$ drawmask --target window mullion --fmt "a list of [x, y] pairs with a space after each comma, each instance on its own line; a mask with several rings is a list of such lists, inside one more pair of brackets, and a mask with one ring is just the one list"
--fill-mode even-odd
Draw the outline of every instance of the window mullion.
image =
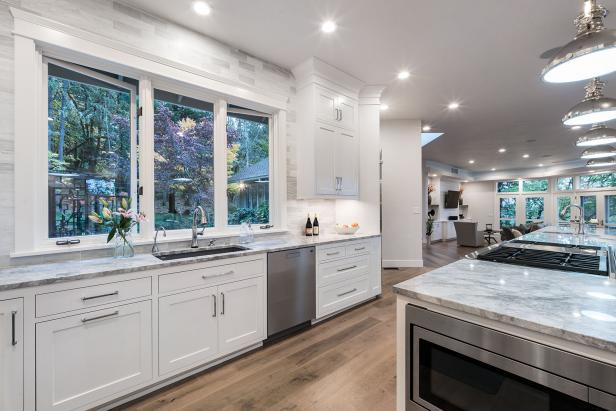
[[214, 212], [215, 218], [214, 229], [221, 230], [227, 226], [228, 219], [227, 186], [227, 101], [223, 99], [218, 99], [214, 105], [214, 200]]
[[140, 234], [145, 238], [152, 238], [154, 231], [155, 220], [154, 203], [154, 118], [153, 87], [150, 79], [146, 78], [141, 78], [139, 82], [139, 105], [141, 108], [141, 114], [139, 117], [139, 144], [138, 148], [139, 168], [139, 184], [143, 188], [143, 192], [139, 199], [141, 211], [146, 214], [148, 221], [140, 225], [141, 230]]

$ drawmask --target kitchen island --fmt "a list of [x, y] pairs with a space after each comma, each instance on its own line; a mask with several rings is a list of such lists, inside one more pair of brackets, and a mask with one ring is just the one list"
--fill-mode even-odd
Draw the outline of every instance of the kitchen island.
[[[600, 365], [604, 376], [599, 383], [601, 390], [589, 391], [584, 384], [567, 391], [569, 396], [580, 399], [600, 396], [602, 407], [606, 409], [616, 409], [616, 393], [609, 387], [616, 387], [616, 347], [616, 280], [606, 276], [515, 265], [472, 259], [463, 259], [394, 286], [394, 291], [398, 294], [397, 315], [398, 410], [411, 409], [424, 409], [418, 403], [427, 408], [415, 386], [416, 402], [411, 401], [413, 386], [411, 379], [417, 380], [422, 368], [413, 367], [411, 357], [418, 359], [421, 354], [413, 347], [411, 323], [421, 322], [415, 316], [429, 318], [427, 325], [433, 329], [439, 329], [437, 338], [463, 338], [453, 335], [461, 324], [470, 341], [478, 337], [476, 344], [480, 345], [491, 341], [506, 341], [500, 349], [515, 348], [520, 341], [524, 342], [516, 355], [525, 350], [535, 353], [533, 360], [564, 356], [562, 363], [588, 360]], [[571, 234], [558, 227], [546, 227], [540, 231], [519, 238], [524, 241], [568, 245], [614, 246], [616, 238], [604, 232], [580, 236]], [[513, 373], [517, 377], [531, 371], [547, 374], [542, 370], [525, 366]], [[557, 375], [549, 374], [561, 385], [576, 377]], [[454, 375], [449, 375], [448, 383], [455, 379], [456, 362], [449, 359]], [[510, 365], [514, 370], [524, 361], [519, 358]], [[438, 362], [439, 353], [434, 353], [429, 357]], [[488, 348], [479, 355], [494, 355]], [[478, 349], [474, 344], [468, 344], [465, 349]], [[608, 375], [611, 380], [608, 385], [603, 385]], [[542, 374], [538, 381], [545, 381], [546, 376]], [[505, 361], [512, 362], [510, 355]]]

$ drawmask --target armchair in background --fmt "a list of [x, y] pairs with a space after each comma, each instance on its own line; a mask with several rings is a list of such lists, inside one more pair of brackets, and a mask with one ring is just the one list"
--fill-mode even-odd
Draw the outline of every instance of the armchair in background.
[[457, 243], [459, 246], [482, 247], [484, 244], [484, 235], [483, 231], [478, 231], [478, 222], [469, 222], [455, 221], [454, 224], [456, 232]]

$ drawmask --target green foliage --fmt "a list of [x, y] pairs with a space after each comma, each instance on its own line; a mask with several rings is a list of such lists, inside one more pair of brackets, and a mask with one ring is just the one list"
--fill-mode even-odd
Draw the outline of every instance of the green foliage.
[[612, 173], [593, 174], [580, 176], [580, 188], [584, 189], [595, 188], [616, 187], [616, 173], [610, 172]]
[[433, 219], [431, 215], [429, 215], [427, 220], [426, 221], [426, 236], [431, 236], [433, 232]]
[[535, 180], [524, 180], [523, 183], [523, 191], [526, 192], [543, 192], [548, 190], [548, 180], [546, 179], [537, 179]]
[[584, 211], [584, 219], [586, 223], [591, 219], [597, 218], [597, 211], [596, 196], [580, 196], [581, 206]]
[[525, 201], [526, 217], [526, 223], [537, 221], [544, 221], [544, 197], [527, 197]]
[[518, 192], [519, 192], [519, 181], [512, 180], [514, 181], [499, 181], [497, 185], [497, 190], [499, 193]]
[[569, 191], [573, 190], [573, 177], [558, 177], [556, 186], [558, 191]]
[[257, 208], [233, 208], [230, 206], [228, 222], [231, 225], [238, 225], [245, 222], [249, 223], [258, 224], [264, 224], [269, 222], [269, 204], [266, 202], [261, 202]]
[[609, 224], [616, 224], [616, 195], [608, 195], [605, 197], [606, 209], [606, 223]]
[[557, 198], [557, 213], [559, 221], [570, 221], [571, 219], [571, 209], [569, 208], [565, 214], [566, 215], [561, 215], [563, 209], [571, 204], [571, 197], [566, 196], [562, 196]]

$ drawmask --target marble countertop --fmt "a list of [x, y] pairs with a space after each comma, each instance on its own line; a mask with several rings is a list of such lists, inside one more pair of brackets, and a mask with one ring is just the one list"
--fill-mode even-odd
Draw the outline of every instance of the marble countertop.
[[[499, 263], [480, 260], [463, 259], [394, 286], [394, 291], [399, 294], [477, 316], [505, 323], [612, 352], [616, 352], [616, 280], [601, 276]], [[562, 244], [616, 246], [616, 237], [603, 232], [582, 236], [573, 235], [564, 231], [557, 231], [558, 227], [547, 227], [541, 230], [519, 237], [530, 241], [547, 242]]]
[[170, 261], [162, 261], [149, 254], [138, 254], [132, 258], [122, 259], [106, 258], [88, 259], [47, 264], [29, 265], [0, 269], [0, 291], [85, 279], [177, 266], [251, 255], [267, 252], [287, 250], [306, 246], [321, 245], [332, 243], [377, 237], [381, 234], [358, 234], [352, 235], [323, 234], [317, 237], [308, 237], [289, 235], [282, 235], [256, 239], [253, 243], [241, 244], [250, 249], [229, 253], [186, 258]]
[[519, 237], [521, 239], [531, 241], [569, 245], [609, 246], [616, 249], [616, 229], [603, 227], [590, 230], [587, 226], [585, 235], [578, 235], [568, 226], [549, 226]]

